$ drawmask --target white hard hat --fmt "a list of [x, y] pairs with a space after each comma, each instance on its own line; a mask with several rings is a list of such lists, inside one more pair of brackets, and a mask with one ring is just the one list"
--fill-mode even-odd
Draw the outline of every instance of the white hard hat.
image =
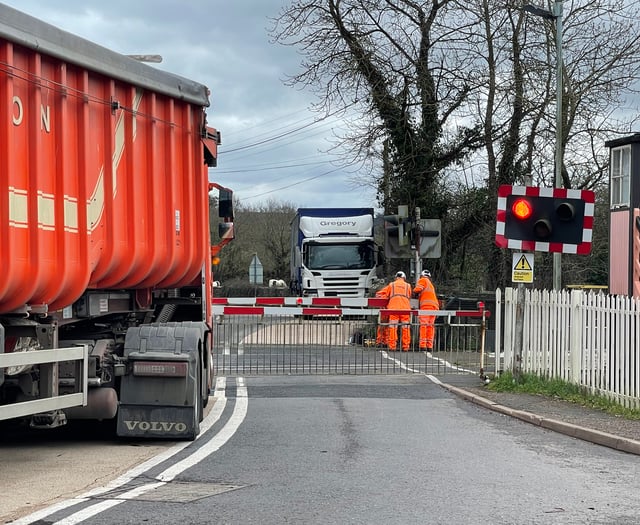
[[401, 278], [406, 279], [406, 274], [402, 271], [398, 271], [396, 274], [396, 278]]
[[425, 269], [421, 271], [421, 276], [426, 277], [431, 277], [431, 274], [429, 270]]

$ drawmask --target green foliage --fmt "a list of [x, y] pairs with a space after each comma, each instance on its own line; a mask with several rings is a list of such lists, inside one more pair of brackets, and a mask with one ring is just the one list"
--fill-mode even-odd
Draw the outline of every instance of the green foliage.
[[508, 392], [538, 395], [567, 401], [591, 408], [595, 408], [611, 414], [624, 417], [628, 419], [640, 420], [640, 409], [627, 408], [604, 396], [588, 392], [585, 388], [556, 378], [550, 379], [532, 374], [522, 374], [517, 378], [510, 372], [506, 372], [491, 381], [486, 388], [498, 392]]

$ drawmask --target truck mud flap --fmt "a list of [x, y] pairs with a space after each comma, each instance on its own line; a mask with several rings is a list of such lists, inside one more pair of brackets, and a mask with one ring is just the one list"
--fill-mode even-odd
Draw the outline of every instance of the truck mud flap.
[[199, 425], [196, 421], [195, 413], [196, 407], [157, 407], [129, 405], [121, 405], [118, 416], [117, 427], [117, 435], [124, 437], [163, 439], [194, 440], [199, 432]]
[[143, 326], [129, 329], [126, 333], [124, 355], [127, 360], [127, 374], [122, 378], [117, 419], [117, 435], [124, 437], [141, 437], [155, 439], [182, 439], [193, 440], [198, 434], [203, 411], [201, 392], [201, 353], [203, 342], [203, 327], [196, 323], [169, 323]]

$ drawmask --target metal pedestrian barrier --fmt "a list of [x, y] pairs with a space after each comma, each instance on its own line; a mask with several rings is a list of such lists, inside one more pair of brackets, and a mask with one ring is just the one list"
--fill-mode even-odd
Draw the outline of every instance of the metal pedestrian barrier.
[[[300, 302], [289, 304], [269, 304], [264, 297], [261, 304], [254, 298], [223, 300], [213, 305], [214, 319], [214, 348], [216, 373], [223, 375], [294, 375], [323, 374], [327, 375], [406, 374], [418, 373], [434, 375], [453, 374], [475, 374], [481, 377], [495, 371], [496, 355], [485, 355], [486, 319], [490, 313], [482, 308], [475, 310], [410, 311], [411, 346], [409, 351], [392, 351], [376, 342], [377, 327], [387, 328], [388, 324], [379, 320], [397, 312], [371, 306], [372, 299], [361, 308], [355, 304], [321, 305]], [[418, 341], [419, 329], [418, 316], [427, 314], [436, 316], [434, 349], [430, 351], [420, 351]]]

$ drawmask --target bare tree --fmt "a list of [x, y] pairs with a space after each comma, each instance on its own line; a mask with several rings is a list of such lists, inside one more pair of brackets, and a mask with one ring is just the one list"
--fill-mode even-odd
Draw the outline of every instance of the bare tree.
[[[281, 203], [271, 200], [266, 203], [255, 206], [247, 206], [238, 201], [234, 201], [234, 209], [236, 238], [222, 249], [220, 256], [220, 263], [214, 270], [215, 279], [223, 281], [248, 282], [249, 266], [254, 255], [258, 255], [263, 267], [263, 276], [266, 282], [271, 278], [288, 280], [291, 231], [291, 222], [295, 214], [296, 209], [292, 203]], [[215, 206], [215, 198], [210, 203]], [[215, 208], [210, 215], [215, 215]]]
[[[351, 134], [342, 142], [353, 157], [370, 159], [378, 168], [383, 162], [388, 166], [383, 177], [377, 172], [378, 198], [388, 213], [395, 213], [399, 204], [406, 204], [412, 211], [419, 206], [423, 217], [440, 218], [447, 224], [446, 218], [452, 205], [450, 188], [443, 176], [449, 167], [462, 163], [466, 155], [482, 146], [482, 128], [478, 116], [468, 109], [469, 93], [477, 86], [473, 77], [467, 74], [473, 65], [464, 51], [463, 28], [472, 34], [479, 19], [471, 17], [451, 0], [420, 2], [409, 0], [379, 2], [371, 0], [308, 0], [295, 2], [283, 11], [276, 21], [272, 34], [277, 42], [295, 46], [303, 53], [302, 72], [289, 80], [293, 84], [301, 84], [315, 91], [319, 97], [318, 108], [329, 112], [341, 107], [351, 116]], [[445, 280], [449, 271], [449, 253], [458, 249], [458, 240], [452, 234], [444, 245], [443, 263], [432, 267], [439, 280]]]
[[343, 139], [353, 156], [380, 159], [383, 142], [387, 144], [387, 155], [393, 167], [381, 188], [379, 200], [392, 210], [399, 204], [407, 204], [411, 210], [419, 205], [428, 216], [441, 217], [446, 214], [447, 204], [441, 190], [443, 168], [461, 160], [467, 152], [481, 146], [478, 120], [470, 117], [467, 122], [455, 120], [466, 101], [470, 89], [469, 82], [459, 65], [466, 58], [455, 50], [456, 32], [464, 21], [451, 0], [424, 2], [411, 1], [333, 0], [321, 1], [308, 0], [295, 2], [284, 10], [276, 21], [272, 33], [276, 42], [295, 46], [303, 53], [302, 72], [289, 80], [293, 84], [301, 84], [317, 93], [320, 101], [318, 108], [330, 112], [335, 105], [358, 117], [350, 120], [352, 133]]
[[[475, 282], [479, 287], [503, 285], [508, 281], [509, 255], [493, 246], [497, 189], [500, 184], [553, 185], [555, 140], [555, 24], [522, 12], [523, 0], [498, 3], [487, 0], [298, 0], [282, 10], [271, 31], [275, 42], [295, 46], [303, 56], [300, 73], [290, 78], [290, 83], [304, 86], [318, 94], [317, 110], [335, 113], [338, 107], [350, 116], [351, 134], [342, 138], [345, 150], [355, 157], [371, 161], [379, 189], [379, 199], [390, 212], [400, 203], [422, 208], [423, 215], [444, 220], [443, 257], [435, 270], [440, 281]], [[636, 91], [640, 64], [638, 2], [626, 0], [577, 0], [564, 2], [562, 143], [564, 164], [562, 174], [564, 187], [601, 189], [606, 176], [606, 156], [602, 146], [612, 132], [628, 133], [637, 119], [637, 112], [622, 112]], [[475, 271], [484, 266], [484, 276], [462, 274]]]
[[264, 259], [265, 277], [288, 280], [290, 263], [291, 225], [296, 209], [293, 204], [281, 203], [270, 200], [266, 204], [246, 209], [243, 213], [243, 217], [251, 218], [251, 229], [254, 233], [255, 241], [253, 245], [259, 248]]
[[[522, 9], [522, 0], [500, 7], [486, 0], [478, 0], [475, 10], [482, 12], [485, 23], [484, 35], [488, 70], [487, 95], [478, 101], [479, 109], [484, 107], [489, 209], [495, 210], [496, 189], [501, 184], [554, 185], [554, 158], [556, 138], [556, 63], [559, 51], [556, 47], [556, 20], [546, 20], [526, 14]], [[626, 134], [637, 121], [638, 113], [621, 111], [628, 98], [637, 95], [640, 54], [638, 50], [640, 24], [634, 14], [638, 6], [636, 2], [592, 0], [564, 3], [562, 45], [563, 60], [561, 145], [563, 152], [562, 187], [607, 191], [607, 157], [604, 144], [614, 131]], [[492, 247], [486, 283], [489, 289], [508, 282], [509, 254]], [[607, 231], [597, 227], [593, 241], [607, 243]], [[578, 258], [571, 263], [575, 277]], [[593, 276], [603, 277], [601, 272], [591, 272]], [[587, 268], [590, 259], [582, 258]], [[488, 216], [488, 227], [494, 221]], [[551, 285], [549, 279], [540, 285]], [[600, 221], [607, 218], [599, 213]]]

